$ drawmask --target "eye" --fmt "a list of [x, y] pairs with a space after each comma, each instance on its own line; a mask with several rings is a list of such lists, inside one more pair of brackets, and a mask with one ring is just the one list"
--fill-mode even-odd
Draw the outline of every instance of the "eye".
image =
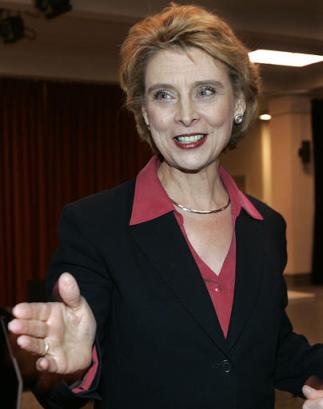
[[159, 89], [161, 90], [157, 90], [153, 95], [153, 98], [158, 101], [164, 102], [168, 102], [174, 100], [175, 98], [170, 91], [162, 89]]
[[216, 94], [216, 89], [214, 87], [206, 85], [207, 86], [202, 86], [198, 88], [197, 92], [197, 96], [206, 97], [210, 97]]

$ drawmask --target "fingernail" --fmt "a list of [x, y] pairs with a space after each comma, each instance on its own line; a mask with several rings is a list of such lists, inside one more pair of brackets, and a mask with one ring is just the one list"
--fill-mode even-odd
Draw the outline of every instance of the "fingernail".
[[62, 273], [64, 274], [63, 279], [65, 283], [65, 284], [69, 285], [73, 283], [73, 281], [71, 275], [69, 273], [65, 272], [66, 273]]
[[14, 320], [13, 320], [8, 323], [8, 330], [14, 333], [19, 333], [20, 329], [21, 329], [18, 321]]
[[20, 337], [17, 338], [17, 343], [19, 347], [24, 348], [24, 347], [26, 343], [24, 340], [24, 338]]

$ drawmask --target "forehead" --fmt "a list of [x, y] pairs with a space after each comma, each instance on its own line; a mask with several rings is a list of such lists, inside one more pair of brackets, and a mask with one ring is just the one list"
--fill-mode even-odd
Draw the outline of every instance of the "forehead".
[[149, 86], [155, 83], [169, 83], [171, 84], [179, 82], [213, 80], [224, 82], [224, 85], [229, 84], [229, 78], [226, 66], [220, 61], [215, 59], [205, 52], [197, 48], [190, 48], [186, 51], [179, 49], [168, 49], [158, 51], [149, 61], [146, 68], [145, 82], [147, 86]]

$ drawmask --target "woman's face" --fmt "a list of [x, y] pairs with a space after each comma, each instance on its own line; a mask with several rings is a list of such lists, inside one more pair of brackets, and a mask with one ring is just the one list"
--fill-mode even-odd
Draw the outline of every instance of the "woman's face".
[[234, 115], [238, 113], [243, 114], [245, 109], [244, 101], [235, 99], [231, 83], [225, 65], [221, 62], [214, 59], [203, 51], [196, 48], [190, 48], [188, 54], [180, 50], [168, 49], [157, 52], [149, 61], [146, 68], [145, 87], [145, 101], [142, 109], [145, 121], [149, 125], [153, 141], [169, 166], [185, 171], [197, 172], [218, 160], [220, 154], [227, 145], [230, 139]]

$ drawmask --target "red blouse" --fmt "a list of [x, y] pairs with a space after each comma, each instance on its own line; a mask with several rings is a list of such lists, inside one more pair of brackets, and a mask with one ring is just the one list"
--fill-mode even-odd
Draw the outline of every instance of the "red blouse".
[[236, 184], [229, 174], [221, 167], [219, 169], [220, 176], [225, 187], [230, 197], [233, 230], [233, 234], [231, 244], [219, 274], [215, 274], [199, 256], [190, 243], [184, 228], [183, 217], [176, 209], [167, 195], [158, 177], [157, 172], [160, 162], [155, 155], [142, 170], [138, 175], [136, 180], [135, 193], [130, 225], [133, 225], [146, 222], [159, 217], [170, 212], [174, 212], [175, 216], [201, 274], [206, 286], [215, 310], [225, 338], [228, 332], [233, 302], [235, 282], [236, 248], [235, 222], [242, 208], [252, 217], [259, 220], [263, 220], [263, 218], [250, 201], [238, 188]]

